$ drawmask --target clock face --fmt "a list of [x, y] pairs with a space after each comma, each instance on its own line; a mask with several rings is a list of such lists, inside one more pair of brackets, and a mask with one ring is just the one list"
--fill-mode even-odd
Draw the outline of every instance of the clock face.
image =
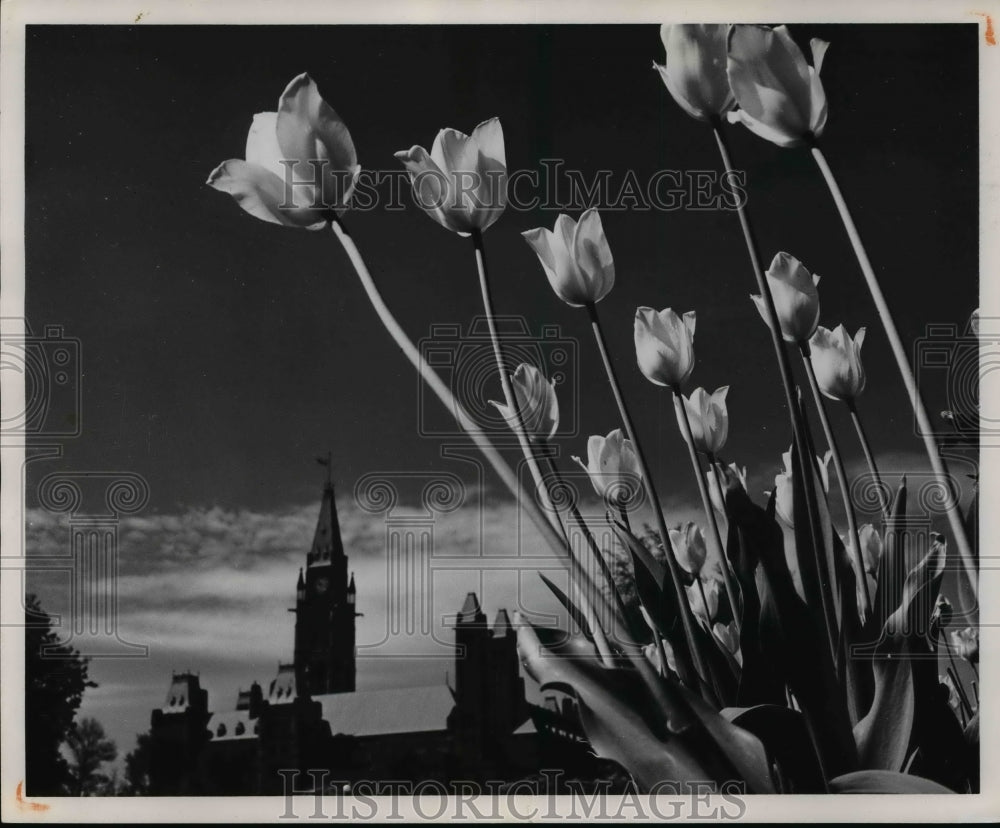
[[328, 590], [329, 586], [329, 579], [325, 577], [321, 577], [316, 580], [315, 585], [315, 589], [317, 593], [322, 594]]

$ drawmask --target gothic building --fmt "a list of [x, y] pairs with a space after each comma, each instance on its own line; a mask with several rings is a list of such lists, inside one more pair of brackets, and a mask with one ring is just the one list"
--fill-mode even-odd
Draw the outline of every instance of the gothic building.
[[[329, 781], [392, 780], [518, 779], [539, 768], [539, 728], [578, 748], [581, 740], [573, 731], [573, 719], [550, 700], [549, 709], [527, 704], [514, 633], [507, 612], [501, 609], [490, 627], [474, 592], [467, 594], [455, 619], [454, 684], [356, 691], [355, 625], [357, 592], [342, 542], [332, 482], [327, 478], [312, 544], [296, 584], [294, 651], [292, 663], [282, 664], [266, 689], [256, 682], [239, 694], [233, 709], [213, 707], [198, 675], [174, 673], [163, 708], [153, 710], [151, 724], [150, 793], [156, 795], [227, 794], [271, 794], [283, 792], [281, 771], [300, 770], [296, 787], [309, 786], [309, 773], [327, 773]], [[542, 750], [552, 762], [551, 744]]]

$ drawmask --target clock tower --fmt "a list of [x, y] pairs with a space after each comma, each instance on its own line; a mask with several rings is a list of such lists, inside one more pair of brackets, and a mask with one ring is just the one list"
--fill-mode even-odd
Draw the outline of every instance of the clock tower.
[[300, 569], [296, 590], [296, 616], [294, 657], [297, 694], [313, 696], [330, 693], [355, 691], [355, 587], [353, 573], [348, 581], [347, 558], [344, 552], [336, 508], [329, 455], [318, 461], [328, 468], [317, 525], [304, 570]]

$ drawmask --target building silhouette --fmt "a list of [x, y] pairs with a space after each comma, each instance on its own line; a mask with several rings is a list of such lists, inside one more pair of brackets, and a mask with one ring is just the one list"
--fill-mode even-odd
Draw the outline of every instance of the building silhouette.
[[548, 696], [544, 707], [528, 704], [516, 646], [516, 634], [506, 610], [500, 609], [490, 626], [475, 593], [467, 594], [455, 619], [454, 684], [356, 691], [356, 586], [342, 542], [332, 481], [327, 476], [312, 545], [296, 581], [293, 661], [281, 664], [266, 689], [255, 681], [240, 693], [232, 709], [213, 709], [198, 676], [188, 672], [173, 674], [163, 707], [153, 711], [151, 719], [150, 791], [152, 795], [283, 794], [283, 772], [299, 771], [295, 789], [309, 788], [310, 780], [345, 783], [361, 780], [514, 780], [534, 773], [541, 767], [587, 765], [590, 755], [571, 707]]

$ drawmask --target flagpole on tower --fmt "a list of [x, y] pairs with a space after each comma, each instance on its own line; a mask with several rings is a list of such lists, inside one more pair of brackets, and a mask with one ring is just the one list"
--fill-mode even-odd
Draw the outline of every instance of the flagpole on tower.
[[332, 452], [328, 451], [325, 457], [317, 457], [315, 461], [326, 468], [326, 476], [325, 487], [332, 489], [333, 484], [332, 481]]

